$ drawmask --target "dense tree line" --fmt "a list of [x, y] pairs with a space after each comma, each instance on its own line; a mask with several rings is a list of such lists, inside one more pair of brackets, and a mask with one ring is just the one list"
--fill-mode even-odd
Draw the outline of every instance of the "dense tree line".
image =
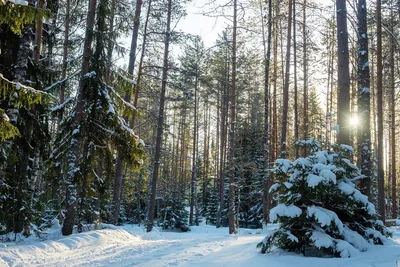
[[[170, 0], [91, 0], [86, 2], [71, 0], [30, 0], [23, 3], [0, 1], [0, 233], [32, 234], [33, 230], [47, 227], [55, 217], [63, 223], [62, 233], [67, 236], [78, 229], [77, 224], [124, 223], [145, 223], [148, 232], [156, 225], [187, 231], [189, 225], [198, 225], [203, 221], [216, 227], [229, 226], [229, 233], [237, 233], [239, 227], [258, 227], [270, 222], [269, 211], [282, 200], [269, 190], [277, 178], [273, 171], [277, 158], [293, 159], [309, 157], [311, 150], [306, 140], [319, 141], [325, 149], [336, 143], [351, 145], [356, 149], [350, 160], [357, 162], [364, 179], [356, 184], [377, 207], [380, 218], [396, 218], [398, 214], [397, 173], [398, 146], [396, 142], [398, 118], [396, 107], [398, 96], [398, 14], [396, 1], [358, 1], [356, 6], [337, 0], [333, 6], [310, 0], [265, 1], [235, 0], [224, 3], [210, 1], [204, 15], [222, 17], [227, 25], [212, 47], [206, 47], [200, 37], [179, 31], [177, 26], [186, 15], [186, 1]], [[120, 40], [129, 37], [130, 48], [123, 47]]]

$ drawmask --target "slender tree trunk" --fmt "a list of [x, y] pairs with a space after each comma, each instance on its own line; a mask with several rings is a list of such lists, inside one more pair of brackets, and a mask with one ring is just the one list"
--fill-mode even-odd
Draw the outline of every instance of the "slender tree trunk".
[[234, 205], [235, 201], [235, 139], [236, 131], [235, 127], [236, 123], [236, 52], [237, 24], [237, 0], [233, 0], [234, 5], [233, 9], [233, 29], [232, 52], [232, 85], [231, 92], [230, 115], [229, 150], [229, 208], [228, 212], [229, 224], [229, 234], [236, 234], [237, 232], [235, 221], [235, 209]]
[[349, 56], [348, 42], [347, 19], [346, 0], [336, 0], [337, 20], [337, 32], [338, 48], [337, 52], [338, 58], [338, 87], [337, 120], [339, 127], [339, 132], [337, 138], [337, 144], [350, 144], [349, 118], [350, 94]]
[[225, 141], [225, 126], [226, 128], [225, 120], [226, 122], [225, 115], [225, 93], [225, 89], [219, 97], [220, 99], [220, 113], [221, 117], [220, 128], [220, 151], [219, 155], [218, 176], [219, 176], [218, 183], [218, 189], [219, 205], [216, 218], [216, 227], [218, 228], [222, 226], [222, 222], [221, 222], [223, 202], [224, 180], [224, 163]]
[[331, 79], [333, 79], [333, 77], [331, 77], [331, 69], [333, 66], [333, 61], [331, 55], [330, 57], [332, 37], [333, 38], [335, 37], [331, 35], [330, 31], [328, 31], [328, 39], [327, 50], [328, 60], [327, 75], [328, 73], [327, 81], [327, 85], [326, 106], [326, 133], [325, 137], [327, 146], [330, 142], [330, 134], [331, 118], [332, 120], [331, 113], [329, 106], [330, 92], [334, 89], [330, 87], [331, 83]]
[[164, 113], [165, 98], [166, 92], [167, 83], [169, 46], [171, 33], [170, 30], [172, 7], [172, 0], [168, 0], [167, 22], [165, 38], [164, 57], [163, 61], [162, 84], [160, 99], [160, 104], [157, 125], [157, 133], [155, 151], [153, 172], [151, 181], [150, 202], [148, 213], [147, 232], [149, 232], [152, 230], [154, 222], [154, 213], [155, 207], [157, 186], [157, 182], [159, 174], [159, 170], [161, 155], [162, 139], [163, 135]]
[[[111, 82], [111, 77], [112, 69], [111, 71], [112, 65], [112, 56], [114, 49], [114, 38], [115, 40], [114, 25], [116, 4], [116, 0], [110, 0], [111, 4], [110, 11], [110, 23], [109, 28], [108, 30], [111, 36], [109, 42], [108, 41], [107, 54], [106, 70], [105, 75], [105, 80], [107, 83]], [[134, 30], [135, 28], [135, 23], [134, 25]]]
[[191, 188], [191, 198], [190, 205], [189, 224], [193, 226], [193, 219], [194, 211], [197, 195], [196, 196], [197, 178], [197, 168], [196, 164], [197, 140], [197, 106], [198, 74], [198, 70], [196, 69], [195, 85], [194, 92], [194, 108], [193, 129], [193, 134], [192, 167]]
[[[144, 30], [142, 44], [141, 53], [138, 70], [138, 75], [135, 90], [134, 98], [134, 102], [133, 103], [134, 107], [137, 107], [140, 89], [141, 83], [142, 73], [142, 69], [147, 41], [147, 34], [149, 19], [151, 8], [152, 0], [149, 0], [146, 18], [144, 26]], [[136, 112], [134, 112], [130, 123], [130, 127], [133, 128], [135, 124], [136, 114]], [[141, 0], [136, 0], [139, 1], [143, 1]], [[135, 48], [136, 50], [136, 45]]]
[[377, 84], [376, 82], [377, 100], [377, 110], [378, 138], [378, 159], [377, 163], [378, 167], [378, 212], [380, 216], [381, 220], [385, 221], [385, 209], [384, 172], [384, 154], [383, 131], [383, 84], [382, 77], [383, 73], [382, 52], [382, 32], [381, 9], [381, 0], [377, 0], [376, 14], [377, 26], [377, 46], [376, 50], [377, 56], [377, 72], [376, 76]]
[[[294, 125], [295, 129], [294, 130], [294, 134], [295, 141], [296, 143], [299, 139], [299, 128], [298, 107], [298, 94], [297, 73], [297, 52], [296, 31], [296, 0], [293, 0], [293, 47], [294, 69]], [[295, 158], [297, 159], [299, 156], [299, 147], [295, 145]]]
[[357, 5], [358, 27], [358, 104], [358, 117], [359, 121], [358, 128], [358, 153], [359, 165], [361, 168], [361, 173], [367, 177], [361, 180], [361, 184], [360, 185], [362, 194], [369, 196], [370, 194], [371, 158], [370, 160], [371, 151], [370, 112], [370, 77], [368, 59], [368, 54], [367, 19], [366, 0], [359, 0]]
[[[122, 186], [123, 170], [123, 158], [119, 153], [116, 162], [116, 168], [114, 184], [113, 197], [113, 223], [117, 226], [119, 217], [121, 201]], [[133, 76], [135, 64], [137, 41], [140, 23], [140, 17], [142, 4], [142, 0], [137, 0], [136, 3], [134, 26], [132, 35], [130, 52], [129, 57], [128, 73]], [[124, 97], [124, 101], [130, 102], [131, 96], [128, 92]], [[126, 116], [124, 120], [127, 120]]]
[[[391, 154], [391, 196], [393, 204], [393, 214], [392, 218], [397, 219], [398, 211], [397, 189], [396, 172], [396, 105], [396, 95], [395, 72], [395, 41], [391, 35], [390, 40], [390, 79], [391, 93], [392, 93], [390, 109], [391, 111]], [[391, 10], [391, 26], [392, 24], [391, 32], [394, 33], [394, 24], [393, 13]]]
[[[267, 39], [265, 42], [265, 36], [264, 23], [262, 24], [263, 38], [265, 57], [265, 68], [264, 72], [265, 77], [264, 84], [264, 144], [264, 156], [265, 172], [264, 177], [263, 200], [263, 219], [265, 225], [269, 222], [269, 215], [271, 200], [271, 196], [269, 190], [271, 183], [268, 169], [270, 160], [269, 141], [270, 134], [269, 129], [269, 115], [270, 117], [269, 108], [269, 81], [269, 72], [271, 57], [271, 50], [272, 28], [272, 0], [268, 0], [268, 33]], [[261, 16], [263, 19], [262, 5], [260, 5]]]
[[271, 144], [272, 150], [271, 148], [272, 161], [275, 161], [277, 159], [278, 149], [277, 151], [278, 136], [277, 131], [278, 133], [278, 126], [277, 122], [278, 118], [277, 111], [277, 95], [278, 65], [278, 28], [279, 8], [279, 4], [277, 0], [275, 8], [276, 12], [274, 22], [274, 40], [273, 49], [274, 47], [273, 54], [274, 61], [273, 72], [273, 83], [274, 88], [272, 100], [273, 100], [273, 111], [272, 134], [272, 146]]
[[285, 75], [283, 93], [283, 99], [282, 122], [281, 145], [281, 153], [280, 158], [286, 158], [288, 154], [286, 150], [287, 148], [287, 131], [288, 117], [289, 95], [289, 90], [290, 68], [290, 59], [291, 41], [292, 35], [291, 37], [292, 23], [292, 14], [293, 14], [292, 10], [293, 0], [289, 0], [288, 15], [288, 28], [287, 37], [286, 52]]
[[[69, 42], [70, 22], [70, 1], [72, 0], [67, 0], [66, 3], [66, 11], [64, 39], [63, 46], [63, 59], [62, 78], [63, 81], [66, 77], [67, 73], [68, 61], [68, 48]], [[65, 89], [67, 84], [66, 80], [61, 86], [60, 91], [60, 103], [64, 103], [65, 101]], [[58, 119], [58, 123], [57, 128], [60, 129], [60, 123], [63, 119], [63, 110], [61, 110]]]
[[[374, 158], [378, 150], [377, 145], [377, 120], [376, 122], [377, 116], [376, 93], [375, 80], [375, 67], [374, 69], [375, 63], [375, 58], [372, 54], [374, 50], [371, 50], [370, 52], [372, 56], [371, 57], [371, 61], [370, 68], [371, 66], [370, 73], [370, 82], [372, 101], [371, 100], [372, 110], [372, 122], [373, 126], [372, 127], [373, 137], [373, 141], [372, 145], [374, 153], [372, 157]], [[375, 47], [375, 44], [373, 40], [371, 42], [371, 47]]]
[[217, 229], [222, 226], [222, 212], [224, 201], [224, 193], [225, 175], [226, 154], [227, 130], [228, 108], [228, 97], [229, 71], [229, 65], [228, 52], [226, 52], [225, 65], [224, 82], [223, 87], [223, 91], [221, 95], [221, 129], [220, 133], [221, 137], [220, 147], [219, 176], [219, 205], [217, 213], [216, 224]]
[[[333, 106], [334, 94], [334, 89], [335, 83], [334, 79], [335, 53], [335, 45], [334, 40], [332, 37], [330, 49], [331, 64], [330, 73], [331, 78], [330, 89], [331, 87], [330, 95], [329, 104], [328, 102], [330, 113], [330, 133], [329, 133], [331, 142], [331, 144], [334, 138], [332, 131], [333, 118], [334, 110]], [[335, 27], [332, 23], [332, 36], [335, 36]], [[335, 20], [333, 18], [332, 22]]]
[[203, 148], [204, 153], [204, 157], [203, 178], [203, 185], [202, 200], [203, 200], [202, 204], [204, 208], [203, 209], [204, 217], [205, 215], [204, 211], [205, 212], [207, 211], [208, 197], [208, 193], [209, 171], [209, 157], [210, 151], [209, 153], [210, 142], [209, 138], [210, 134], [210, 128], [211, 128], [209, 124], [210, 118], [210, 106], [208, 100], [208, 96], [206, 96], [204, 106], [205, 111], [204, 112], [204, 150]]
[[186, 150], [185, 151], [186, 142], [185, 144], [186, 134], [186, 107], [187, 103], [185, 102], [184, 101], [181, 113], [181, 132], [180, 157], [180, 173], [179, 184], [181, 188], [180, 193], [182, 196], [184, 191], [185, 173], [185, 164], [186, 154], [185, 156]]
[[[64, 222], [62, 229], [62, 235], [68, 235], [72, 234], [76, 209], [76, 198], [77, 200], [76, 184], [80, 176], [78, 168], [79, 161], [81, 157], [80, 148], [82, 141], [78, 134], [75, 138], [74, 135], [71, 140], [70, 149], [68, 156], [68, 175], [65, 182], [66, 190], [66, 210]], [[96, 0], [90, 0], [88, 4], [88, 10], [84, 45], [83, 58], [81, 69], [82, 76], [89, 72], [90, 60], [92, 53], [91, 45], [92, 45], [94, 22], [96, 10]], [[87, 83], [81, 79], [79, 86], [75, 115], [72, 131], [78, 129], [83, 120], [85, 103], [85, 90], [87, 86]]]
[[[307, 0], [304, 0], [303, 5], [303, 26], [302, 30], [303, 38], [303, 118], [304, 122], [303, 129], [303, 139], [306, 140], [308, 139], [308, 71], [307, 52], [307, 48], [306, 21], [306, 10]], [[306, 147], [304, 150], [304, 155], [306, 155]]]
[[[38, 13], [36, 24], [35, 43], [34, 47], [33, 56], [34, 61], [36, 64], [39, 63], [40, 56], [42, 47], [42, 43], [43, 33], [42, 35], [43, 29], [43, 19], [41, 15], [39, 14]], [[44, 5], [44, 0], [38, 0], [37, 7], [40, 9], [42, 9]]]
[[[41, 179], [40, 170], [40, 157], [41, 151], [35, 139], [28, 141], [33, 148], [33, 155], [30, 156], [30, 158], [33, 158], [31, 169], [30, 178], [28, 184], [28, 192], [30, 192], [30, 198], [34, 199], [37, 184], [40, 184]], [[33, 58], [36, 65], [39, 66], [39, 62], [42, 48], [43, 30], [43, 20], [42, 16], [38, 13], [36, 25], [34, 45], [33, 54]], [[31, 233], [30, 224], [26, 220], [24, 227], [24, 235], [28, 237]], [[42, 9], [44, 5], [44, 0], [39, 0], [36, 6], [40, 9]], [[35, 105], [30, 112], [35, 113]], [[34, 76], [31, 80], [36, 80]], [[34, 131], [33, 127], [31, 130]]]

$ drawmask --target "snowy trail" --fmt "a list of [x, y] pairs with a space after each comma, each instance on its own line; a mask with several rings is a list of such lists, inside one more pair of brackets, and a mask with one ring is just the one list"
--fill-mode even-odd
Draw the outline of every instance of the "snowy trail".
[[22, 244], [11, 243], [8, 247], [0, 247], [0, 266], [122, 266], [158, 267], [165, 266], [225, 267], [240, 266], [250, 267], [259, 266], [287, 267], [291, 266], [356, 267], [372, 266], [379, 267], [396, 267], [396, 261], [400, 261], [400, 228], [395, 229], [393, 238], [384, 246], [373, 246], [368, 252], [360, 253], [355, 257], [342, 259], [334, 258], [323, 259], [319, 258], [306, 258], [297, 254], [274, 250], [269, 254], [261, 254], [255, 245], [263, 239], [264, 234], [257, 235], [254, 230], [245, 230], [237, 236], [231, 236], [227, 234], [227, 228], [216, 229], [211, 226], [193, 227], [191, 232], [186, 233], [166, 232], [157, 232], [145, 233], [141, 227], [124, 226], [113, 230], [109, 229], [78, 234], [67, 237], [54, 237], [42, 242], [34, 241], [27, 241]]
[[127, 226], [125, 229], [96, 231], [74, 235], [69, 237], [23, 245], [16, 245], [4, 248], [0, 248], [0, 266], [150, 266], [154, 267], [159, 266], [183, 266], [203, 256], [221, 249], [228, 243], [233, 242], [235, 238], [227, 236], [225, 230], [216, 232], [214, 228], [210, 228], [214, 234], [198, 233], [183, 233], [165, 232], [143, 233], [142, 229], [138, 227], [131, 227]]

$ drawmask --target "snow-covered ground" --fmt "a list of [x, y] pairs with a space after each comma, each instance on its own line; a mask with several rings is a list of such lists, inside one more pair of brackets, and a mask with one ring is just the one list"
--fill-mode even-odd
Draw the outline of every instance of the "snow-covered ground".
[[[273, 250], [268, 254], [261, 254], [255, 245], [263, 239], [265, 232], [241, 229], [241, 233], [236, 236], [227, 234], [228, 228], [215, 229], [215, 227], [203, 225], [198, 227], [192, 227], [192, 231], [185, 233], [169, 232], [158, 230], [149, 233], [145, 232], [143, 227], [128, 225], [119, 228], [107, 229], [77, 234], [66, 237], [50, 233], [43, 242], [32, 238], [16, 243], [0, 243], [0, 266], [147, 266], [151, 267], [164, 266], [242, 266], [246, 267], [257, 266], [272, 266], [276, 267], [303, 266], [311, 267], [316, 266], [330, 267], [337, 266], [355, 266], [396, 267], [398, 260], [400, 265], [400, 227], [393, 228], [393, 239], [389, 240], [385, 246], [373, 246], [366, 252], [360, 253], [352, 258], [306, 258], [300, 255], [285, 252], [278, 250]], [[277, 226], [271, 225], [267, 231]]]

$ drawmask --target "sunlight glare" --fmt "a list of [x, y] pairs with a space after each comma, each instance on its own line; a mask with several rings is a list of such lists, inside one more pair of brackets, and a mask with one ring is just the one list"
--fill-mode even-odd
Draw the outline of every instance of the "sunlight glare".
[[358, 126], [359, 122], [359, 118], [357, 116], [353, 116], [350, 120], [350, 124], [355, 127]]

